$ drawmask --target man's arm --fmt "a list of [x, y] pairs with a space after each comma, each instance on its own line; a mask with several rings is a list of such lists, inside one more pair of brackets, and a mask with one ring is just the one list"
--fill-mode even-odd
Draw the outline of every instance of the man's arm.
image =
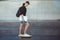
[[22, 21], [26, 21], [24, 19], [24, 15], [22, 13]]
[[25, 10], [24, 11], [24, 7], [20, 7], [19, 9], [20, 13], [21, 16], [22, 14], [22, 21], [26, 21], [24, 19], [24, 15], [23, 14]]

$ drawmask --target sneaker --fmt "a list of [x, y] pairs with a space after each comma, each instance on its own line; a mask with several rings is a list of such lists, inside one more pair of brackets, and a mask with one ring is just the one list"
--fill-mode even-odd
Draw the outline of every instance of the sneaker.
[[26, 34], [22, 35], [26, 37], [31, 37], [33, 35]]
[[23, 34], [19, 34], [18, 36], [23, 36]]

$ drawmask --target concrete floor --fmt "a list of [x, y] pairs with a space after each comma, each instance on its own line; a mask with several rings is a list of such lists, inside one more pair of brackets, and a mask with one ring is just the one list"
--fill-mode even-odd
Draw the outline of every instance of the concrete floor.
[[60, 36], [54, 36], [50, 35], [50, 36], [38, 35], [33, 35], [32, 38], [24, 38], [26, 39], [16, 36], [18, 35], [12, 35], [8, 36], [4, 35], [6, 36], [0, 36], [0, 40], [60, 40]]
[[31, 22], [32, 26], [31, 24], [30, 27], [28, 31], [27, 32], [31, 34], [32, 34], [32, 38], [22, 38], [18, 36], [19, 23], [14, 22], [14, 23], [9, 22], [11, 23], [5, 22], [6, 23], [2, 22], [4, 23], [0, 22], [0, 40], [60, 40], [60, 22], [42, 22], [38, 23], [40, 22], [36, 23], [38, 22], [34, 23], [36, 22], [32, 23]]

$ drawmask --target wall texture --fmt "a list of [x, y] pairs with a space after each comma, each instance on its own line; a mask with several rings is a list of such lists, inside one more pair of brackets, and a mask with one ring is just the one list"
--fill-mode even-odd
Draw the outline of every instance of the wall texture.
[[[30, 4], [27, 8], [27, 15], [29, 18], [29, 20], [55, 20], [60, 19], [60, 1], [30, 1]], [[17, 1], [19, 0], [14, 1], [10, 1], [6, 0], [8, 1], [0, 1], [0, 20], [6, 21], [5, 20], [9, 21], [13, 21], [16, 20], [17, 22], [18, 18], [16, 17], [16, 13], [18, 9], [22, 4], [23, 3], [26, 1]]]

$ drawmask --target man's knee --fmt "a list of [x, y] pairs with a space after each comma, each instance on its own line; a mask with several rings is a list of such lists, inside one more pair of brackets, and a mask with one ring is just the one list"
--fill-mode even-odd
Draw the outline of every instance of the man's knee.
[[23, 26], [23, 24], [20, 24], [20, 26]]

